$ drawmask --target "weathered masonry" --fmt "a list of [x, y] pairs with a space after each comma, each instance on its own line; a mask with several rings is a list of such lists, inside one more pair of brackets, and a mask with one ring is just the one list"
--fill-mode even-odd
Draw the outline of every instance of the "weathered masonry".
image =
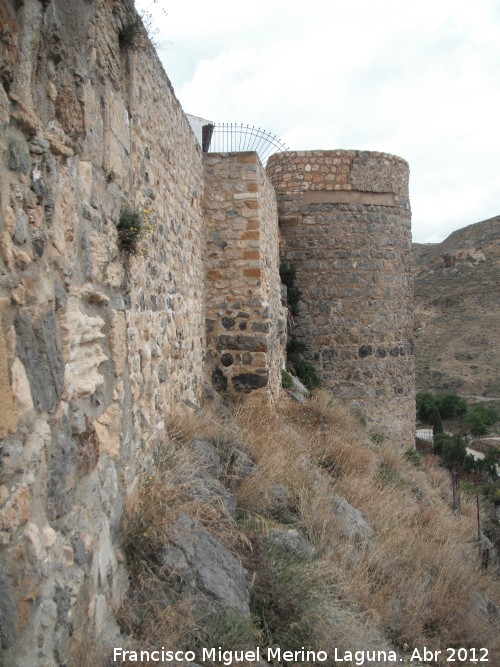
[[[255, 153], [203, 154], [154, 49], [145, 38], [138, 49], [126, 39], [133, 15], [130, 0], [5, 0], [0, 3], [0, 429], [0, 662], [6, 666], [77, 664], [75, 645], [117, 631], [112, 615], [122, 602], [128, 585], [120, 539], [123, 511], [138, 484], [151, 442], [163, 441], [166, 425], [179, 404], [200, 405], [206, 379], [219, 388], [273, 404], [280, 392], [288, 312], [282, 306], [279, 273], [280, 236], [283, 256], [296, 266], [303, 297], [294, 332], [307, 344], [307, 355], [337, 396], [353, 402], [396, 443], [409, 444], [413, 433], [413, 364], [411, 342], [410, 219], [406, 162], [392, 156], [344, 151], [297, 153], [271, 159], [267, 175]], [[151, 210], [152, 230], [139, 254], [128, 257], [120, 248], [117, 227], [124, 206]]]
[[249, 392], [265, 388], [271, 398], [276, 398], [280, 389], [286, 339], [286, 311], [281, 304], [277, 210], [274, 191], [255, 152], [205, 155], [205, 190], [204, 203], [207, 238], [205, 299], [207, 348], [206, 359], [207, 378], [217, 389]]
[[403, 159], [384, 153], [336, 150], [292, 153], [272, 156], [268, 164], [268, 172], [277, 194], [283, 257], [297, 268], [297, 284], [302, 293], [299, 313], [293, 329], [294, 335], [307, 345], [307, 357], [317, 368], [323, 381], [342, 399], [359, 408], [365, 415], [373, 428], [389, 436], [396, 443], [409, 446], [413, 443], [414, 406], [414, 369], [412, 336], [412, 292], [410, 206], [408, 196], [408, 165]]

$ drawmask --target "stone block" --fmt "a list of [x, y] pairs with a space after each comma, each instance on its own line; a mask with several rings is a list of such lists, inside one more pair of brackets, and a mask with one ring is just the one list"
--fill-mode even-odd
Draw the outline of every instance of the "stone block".
[[31, 393], [29, 381], [24, 367], [20, 360], [16, 357], [11, 367], [12, 383], [12, 392], [16, 405], [19, 417], [25, 417], [33, 410], [34, 406]]
[[266, 352], [268, 348], [268, 343], [266, 339], [261, 337], [246, 335], [240, 334], [242, 335], [219, 335], [217, 349], [220, 350], [239, 350], [253, 352]]
[[248, 372], [234, 375], [232, 379], [233, 385], [238, 391], [242, 391], [245, 393], [249, 393], [254, 390], [266, 387], [269, 379], [267, 373], [263, 374], [253, 373]]
[[100, 453], [107, 453], [113, 459], [117, 459], [120, 453], [121, 439], [121, 427], [122, 411], [118, 404], [113, 404], [99, 417], [93, 423], [98, 440]]
[[3, 649], [8, 649], [14, 642], [18, 633], [17, 621], [18, 615], [18, 610], [15, 595], [12, 586], [11, 578], [9, 577], [4, 565], [0, 564], [0, 588], [2, 591], [2, 595], [0, 595], [0, 626], [1, 630], [0, 637], [1, 645]]
[[8, 147], [8, 168], [12, 171], [16, 171], [27, 175], [31, 167], [31, 158], [25, 142], [17, 139], [10, 139]]
[[84, 396], [93, 394], [98, 386], [103, 385], [104, 379], [99, 370], [100, 365], [108, 359], [101, 346], [100, 341], [105, 337], [101, 330], [104, 325], [104, 320], [97, 316], [93, 317], [83, 312], [80, 308], [79, 295], [75, 293], [70, 299], [67, 310], [64, 314], [62, 324], [64, 351], [64, 358], [66, 366], [65, 386], [69, 396], [79, 395]]
[[64, 366], [58, 322], [54, 310], [49, 310], [33, 323], [26, 311], [19, 311], [15, 319], [16, 341], [17, 354], [23, 363], [30, 384], [32, 400], [36, 408], [41, 411], [52, 411], [57, 405], [62, 395], [64, 378]]
[[4, 437], [8, 433], [16, 429], [18, 422], [14, 396], [9, 375], [8, 358], [7, 346], [4, 336], [2, 323], [4, 310], [8, 302], [6, 299], [0, 299], [0, 437]]
[[49, 520], [53, 521], [68, 512], [72, 507], [76, 484], [77, 458], [77, 448], [71, 434], [69, 421], [65, 415], [61, 420], [60, 428], [53, 441], [51, 448], [47, 474], [47, 494], [46, 509]]

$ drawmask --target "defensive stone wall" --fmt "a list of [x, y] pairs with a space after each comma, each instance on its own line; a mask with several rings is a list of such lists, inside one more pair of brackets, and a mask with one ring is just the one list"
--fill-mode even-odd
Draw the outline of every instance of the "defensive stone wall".
[[255, 152], [209, 154], [205, 156], [205, 192], [204, 203], [207, 233], [206, 266], [206, 293], [207, 379], [221, 390], [255, 392], [272, 400], [279, 395], [286, 339], [286, 311], [281, 307], [280, 292], [278, 229], [276, 200], [274, 191]]
[[382, 153], [334, 150], [290, 153], [272, 156], [268, 164], [268, 173], [277, 193], [282, 241], [282, 257], [297, 269], [297, 286], [302, 293], [299, 309], [291, 334], [307, 346], [305, 356], [317, 369], [322, 380], [343, 400], [361, 410], [373, 429], [389, 436], [394, 443], [409, 446], [414, 443], [414, 371], [412, 333], [412, 287], [410, 206], [408, 196], [408, 164], [400, 158]]
[[[126, 591], [127, 578], [120, 549], [123, 508], [134, 490], [148, 444], [162, 436], [170, 413], [180, 401], [199, 402], [203, 385], [204, 323], [204, 236], [202, 211], [203, 177], [201, 151], [153, 48], [145, 41], [136, 49], [119, 39], [130, 17], [128, 3], [26, 0], [23, 4], [3, 2], [0, 7], [3, 30], [0, 97], [0, 392], [1, 398], [0, 535], [0, 662], [7, 666], [81, 664], [71, 653], [86, 631], [91, 640], [106, 630]], [[123, 206], [150, 210], [151, 231], [136, 256], [128, 256], [119, 249], [117, 226]]]
[[[141, 471], [149, 465], [148, 446], [163, 439], [168, 420], [180, 404], [199, 405], [206, 377], [220, 388], [272, 401], [279, 395], [286, 333], [286, 310], [281, 306], [277, 195], [284, 257], [296, 266], [303, 297], [294, 333], [306, 342], [308, 356], [338, 395], [360, 405], [374, 425], [404, 444], [412, 442], [413, 426], [409, 212], [406, 162], [387, 155], [337, 151], [294, 154], [270, 160], [270, 182], [255, 153], [208, 155], [204, 157], [151, 44], [135, 25], [129, 0], [7, 0], [0, 4], [0, 374], [0, 662], [7, 667], [79, 665], [78, 650], [105, 632], [117, 637], [113, 613], [123, 601], [128, 582], [121, 547], [123, 510], [134, 495]], [[125, 208], [145, 212], [147, 229], [134, 253], [126, 253], [117, 230]]]

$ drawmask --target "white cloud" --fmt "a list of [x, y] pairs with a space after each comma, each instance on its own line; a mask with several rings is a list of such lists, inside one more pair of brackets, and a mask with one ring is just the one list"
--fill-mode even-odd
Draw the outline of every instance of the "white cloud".
[[495, 0], [423, 0], [406, 4], [398, 0], [254, 0], [250, 5], [227, 0], [164, 0], [168, 15], [162, 22], [162, 34], [171, 44], [160, 54], [183, 106], [188, 112], [217, 121], [249, 122], [277, 134], [291, 149], [352, 148], [380, 150], [401, 155], [410, 162], [414, 239], [419, 241], [440, 240], [455, 229], [500, 213], [500, 204], [497, 200], [500, 146], [498, 114], [500, 99], [500, 7]]

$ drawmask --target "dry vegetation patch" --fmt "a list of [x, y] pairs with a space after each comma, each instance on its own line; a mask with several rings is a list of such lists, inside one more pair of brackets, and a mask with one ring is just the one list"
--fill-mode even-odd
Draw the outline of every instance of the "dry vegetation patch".
[[[464, 499], [462, 517], [451, 512], [448, 474], [431, 455], [415, 466], [403, 453], [368, 435], [357, 418], [323, 392], [318, 392], [310, 403], [303, 406], [285, 401], [274, 412], [246, 404], [235, 406], [231, 419], [222, 419], [213, 409], [174, 418], [162, 445], [149, 453], [141, 482], [127, 512], [125, 529], [132, 584], [128, 615], [122, 616], [122, 627], [139, 641], [152, 643], [170, 635], [177, 644], [207, 642], [232, 647], [278, 644], [289, 649], [302, 646], [320, 649], [386, 648], [424, 645], [437, 650], [447, 646], [489, 647], [491, 656], [498, 656], [499, 619], [479, 613], [481, 606], [500, 610], [500, 584], [494, 573], [481, 571], [477, 553], [475, 507]], [[193, 599], [178, 597], [169, 589], [169, 572], [162, 571], [157, 556], [180, 512], [194, 518], [235, 553], [254, 580], [248, 618], [226, 610], [210, 620], [196, 614]], [[218, 479], [236, 498], [236, 513], [228, 512], [223, 499], [205, 498], [195, 488], [206, 472], [191, 443], [198, 438], [205, 438], [220, 452], [223, 469]], [[311, 543], [315, 557], [308, 558], [267, 541], [272, 529], [296, 531]], [[232, 476], [233, 450], [249, 462], [246, 475]], [[346, 513], [356, 525], [356, 530], [346, 530]], [[185, 633], [177, 635], [181, 618]], [[151, 586], [163, 593], [151, 595]]]

